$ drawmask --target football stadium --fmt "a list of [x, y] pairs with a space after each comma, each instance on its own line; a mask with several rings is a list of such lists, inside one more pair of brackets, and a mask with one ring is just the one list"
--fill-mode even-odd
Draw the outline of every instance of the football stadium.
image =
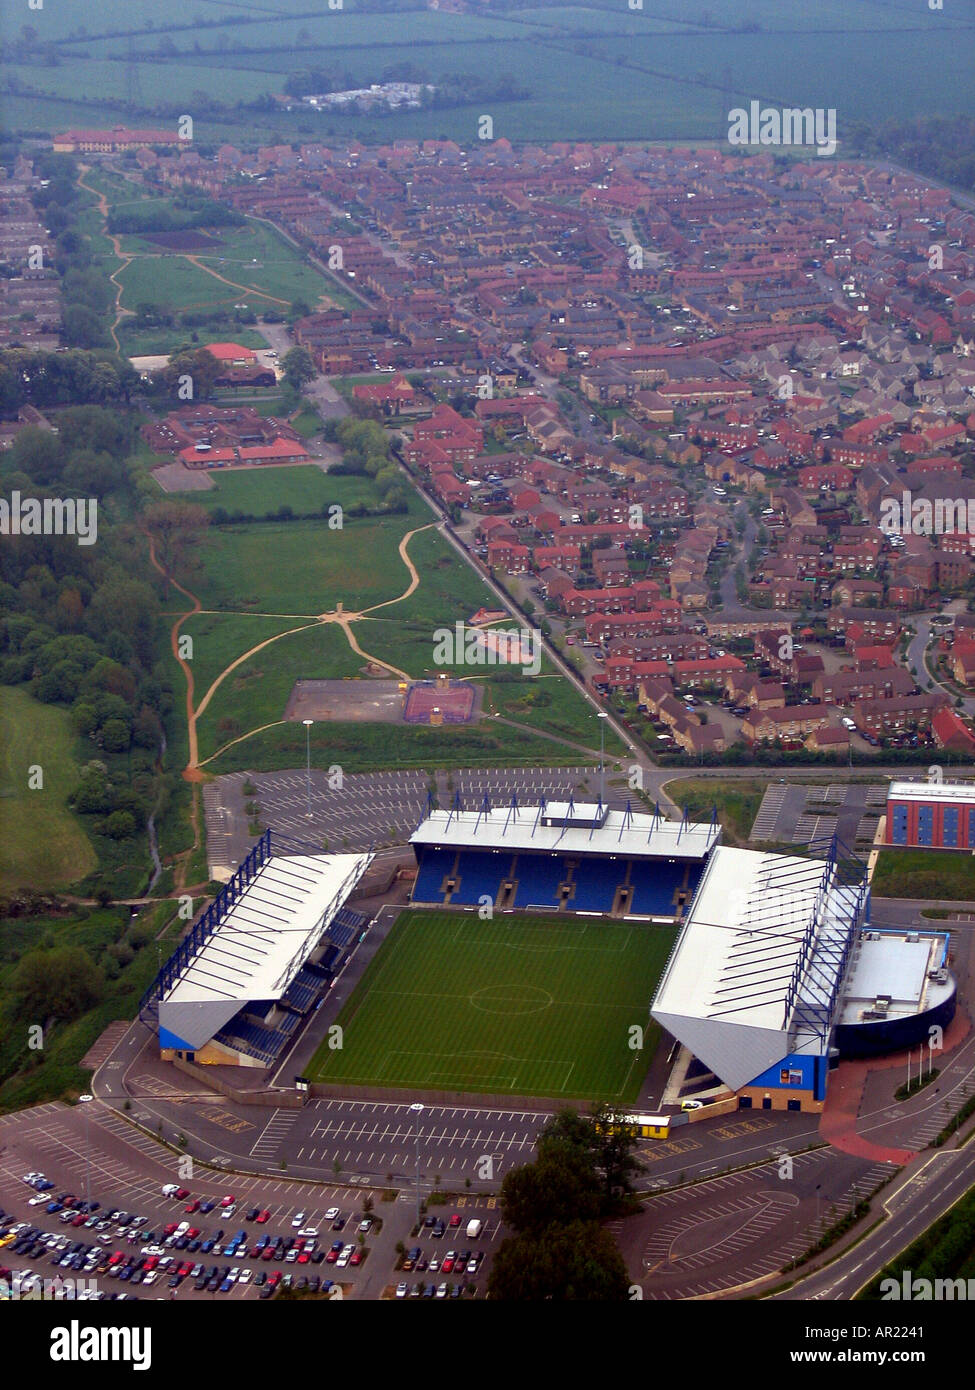
[[[465, 807], [458, 795], [449, 809], [429, 804], [409, 843], [415, 865], [410, 901], [388, 927], [348, 907], [373, 855], [311, 853], [267, 832], [165, 965], [142, 1001], [141, 1018], [158, 1031], [161, 1056], [228, 1066], [276, 1068], [321, 1006], [323, 1029], [309, 1036], [307, 1078], [316, 1086], [483, 1096], [521, 1095], [556, 1101], [638, 1102], [654, 1055], [666, 1043], [667, 1075], [660, 1106], [730, 1109], [822, 1110], [831, 1068], [844, 1056], [867, 1056], [915, 1045], [954, 1017], [955, 992], [947, 933], [872, 927], [867, 867], [833, 837], [797, 855], [724, 847], [716, 814], [709, 823], [573, 799]], [[329, 1008], [329, 989], [358, 946], [375, 929], [376, 950], [348, 999]]]

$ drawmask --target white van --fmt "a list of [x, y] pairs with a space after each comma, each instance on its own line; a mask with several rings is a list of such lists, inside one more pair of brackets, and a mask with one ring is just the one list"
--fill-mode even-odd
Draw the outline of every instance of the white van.
[[469, 1239], [475, 1239], [481, 1234], [482, 1228], [482, 1221], [478, 1219], [474, 1219], [468, 1222], [466, 1229], [466, 1237]]

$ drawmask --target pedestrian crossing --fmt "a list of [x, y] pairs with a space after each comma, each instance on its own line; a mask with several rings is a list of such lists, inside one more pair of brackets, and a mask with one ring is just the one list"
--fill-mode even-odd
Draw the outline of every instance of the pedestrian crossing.
[[262, 1132], [250, 1150], [250, 1156], [266, 1161], [274, 1159], [280, 1153], [298, 1118], [298, 1112], [293, 1110], [275, 1110]]

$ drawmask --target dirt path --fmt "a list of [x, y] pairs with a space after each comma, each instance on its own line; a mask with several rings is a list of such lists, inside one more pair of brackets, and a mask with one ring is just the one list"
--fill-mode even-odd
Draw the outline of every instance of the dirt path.
[[412, 537], [425, 530], [435, 528], [436, 523], [430, 523], [424, 526], [415, 528], [404, 535], [397, 550], [410, 575], [410, 582], [406, 590], [398, 597], [372, 606], [363, 610], [363, 615], [373, 614], [380, 609], [403, 601], [412, 595], [419, 583], [419, 576], [415, 566], [408, 554], [407, 547]]
[[116, 287], [115, 317], [109, 331], [117, 351], [121, 354], [122, 350], [116, 332], [117, 328], [122, 319], [131, 315], [131, 311], [122, 308], [121, 303], [123, 287], [116, 278], [129, 264], [134, 257], [133, 253], [122, 251], [118, 236], [108, 232], [107, 226], [109, 211], [108, 202], [104, 195], [85, 182], [84, 175], [89, 171], [85, 166], [78, 179], [78, 186], [84, 188], [95, 197], [99, 212], [105, 221], [104, 234], [112, 243], [114, 254], [125, 263], [109, 275], [109, 279]]
[[277, 297], [251, 286], [232, 281], [201, 262], [198, 255], [186, 253], [182, 257], [201, 270], [230, 287], [262, 298], [279, 305], [290, 307], [291, 301]]
[[[165, 569], [156, 556], [154, 537], [149, 536], [150, 561], [159, 573], [191, 602], [190, 609], [176, 615], [170, 631], [172, 653], [180, 666], [186, 682], [186, 713], [188, 744], [188, 761], [182, 777], [189, 782], [198, 783], [203, 780], [199, 755], [198, 722], [227, 677], [252, 657], [282, 638], [319, 626], [336, 625], [340, 627], [351, 649], [365, 661], [384, 668], [403, 680], [411, 680], [407, 672], [365, 650], [354, 635], [351, 625], [381, 608], [404, 601], [419, 585], [419, 574], [408, 553], [408, 546], [412, 537], [430, 526], [423, 526], [406, 533], [399, 544], [398, 552], [410, 577], [406, 588], [401, 595], [359, 612], [330, 611], [316, 615], [304, 615], [308, 620], [263, 640], [245, 651], [225, 667], [214, 679], [198, 704], [194, 706], [195, 684], [191, 665], [179, 655], [179, 635], [181, 626], [190, 618], [205, 613], [224, 615], [220, 610], [204, 610], [198, 597], [179, 583]], [[273, 721], [238, 737], [204, 760], [207, 764], [227, 748], [283, 721]], [[287, 617], [300, 615], [274, 614], [240, 614], [235, 616]]]
[[[121, 307], [121, 299], [124, 288], [117, 278], [135, 259], [163, 259], [163, 253], [128, 252], [121, 249], [119, 236], [108, 231], [109, 204], [106, 197], [84, 180], [90, 166], [83, 166], [77, 183], [96, 198], [98, 210], [104, 221], [104, 235], [111, 242], [115, 256], [124, 263], [108, 277], [116, 288], [115, 317], [109, 331], [116, 349], [121, 355], [122, 351], [116, 330], [123, 318], [134, 316], [133, 311]], [[197, 254], [174, 252], [165, 254], [181, 258], [228, 287], [247, 294], [259, 297], [276, 305], [290, 307], [290, 301], [272, 295], [253, 286], [234, 282], [202, 262]]]

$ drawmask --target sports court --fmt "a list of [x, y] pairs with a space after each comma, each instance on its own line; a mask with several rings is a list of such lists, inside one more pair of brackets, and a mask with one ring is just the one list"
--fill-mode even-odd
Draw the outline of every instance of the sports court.
[[477, 692], [477, 687], [464, 681], [452, 680], [448, 682], [423, 681], [412, 684], [407, 693], [403, 714], [404, 722], [414, 724], [430, 724], [436, 712], [445, 724], [461, 724], [469, 722], [474, 712]]

